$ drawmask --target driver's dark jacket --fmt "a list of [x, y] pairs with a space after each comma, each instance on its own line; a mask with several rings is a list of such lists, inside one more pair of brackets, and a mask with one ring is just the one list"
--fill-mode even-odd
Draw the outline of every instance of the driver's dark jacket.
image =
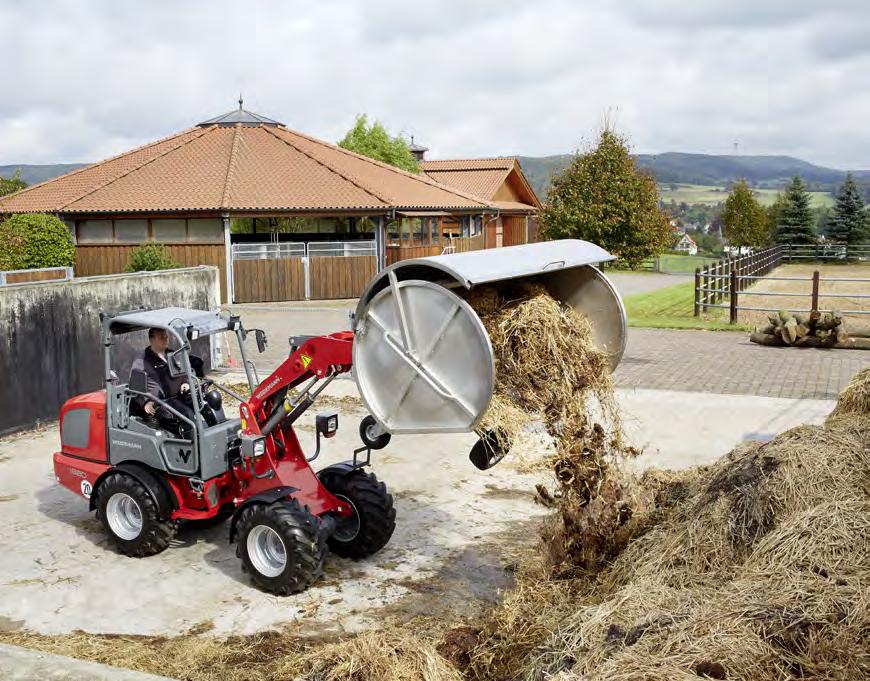
[[[161, 399], [168, 400], [179, 395], [181, 385], [189, 382], [188, 376], [182, 375], [174, 378], [170, 374], [168, 364], [148, 346], [145, 350], [140, 365], [138, 361], [134, 362], [133, 369], [139, 368], [145, 371], [147, 378], [148, 392]], [[203, 378], [203, 361], [194, 355], [189, 355], [189, 360], [192, 368], [198, 377]], [[146, 400], [142, 397], [139, 406], [144, 407]]]

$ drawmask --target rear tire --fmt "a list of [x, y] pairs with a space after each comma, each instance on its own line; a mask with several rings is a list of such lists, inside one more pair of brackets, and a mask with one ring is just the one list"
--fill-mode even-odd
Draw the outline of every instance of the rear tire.
[[98, 488], [98, 516], [111, 540], [120, 552], [131, 557], [143, 557], [159, 553], [166, 549], [177, 532], [177, 522], [161, 517], [157, 503], [145, 486], [131, 476], [121, 473], [111, 473]]
[[320, 519], [309, 512], [307, 507], [300, 506], [298, 501], [291, 499], [279, 501], [269, 505], [257, 504], [248, 507], [243, 510], [237, 524], [237, 556], [241, 558], [243, 570], [249, 573], [255, 585], [265, 591], [278, 595], [287, 595], [304, 591], [321, 577], [326, 550], [325, 533]]
[[328, 540], [329, 548], [336, 554], [342, 557], [358, 560], [371, 556], [383, 548], [388, 542], [394, 532], [396, 512], [393, 503], [392, 495], [388, 492], [385, 484], [378, 481], [374, 474], [356, 470], [350, 473], [326, 475], [322, 482], [329, 492], [340, 499], [350, 503], [354, 510], [354, 515], [346, 519], [337, 517], [335, 530]]

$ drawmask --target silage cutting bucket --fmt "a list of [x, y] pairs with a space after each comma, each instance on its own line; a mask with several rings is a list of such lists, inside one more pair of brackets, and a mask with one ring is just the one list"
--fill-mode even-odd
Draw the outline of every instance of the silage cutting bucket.
[[608, 279], [595, 265], [615, 259], [606, 250], [582, 240], [561, 240], [509, 247], [407, 260], [396, 263], [376, 275], [368, 284], [359, 301], [355, 316], [353, 356], [355, 375], [361, 397], [371, 413], [386, 431], [397, 433], [467, 432], [473, 430], [485, 413], [492, 397], [495, 379], [494, 359], [489, 337], [478, 315], [458, 293], [482, 285], [496, 286], [527, 280], [543, 284], [553, 297], [575, 308], [590, 320], [595, 346], [611, 354], [614, 369], [624, 350], [626, 330], [625, 313], [620, 296]]

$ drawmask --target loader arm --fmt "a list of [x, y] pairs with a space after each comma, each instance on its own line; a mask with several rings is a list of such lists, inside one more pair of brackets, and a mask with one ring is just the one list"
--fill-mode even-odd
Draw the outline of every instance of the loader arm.
[[[278, 419], [271, 424], [270, 432], [282, 421], [296, 412], [285, 398], [280, 405], [275, 398], [307, 381], [317, 382], [350, 371], [352, 364], [353, 332], [347, 331], [308, 339], [300, 346], [271, 374], [261, 382], [248, 401], [240, 406], [243, 432], [247, 434], [261, 434], [274, 416]], [[282, 409], [284, 416], [277, 418]]]

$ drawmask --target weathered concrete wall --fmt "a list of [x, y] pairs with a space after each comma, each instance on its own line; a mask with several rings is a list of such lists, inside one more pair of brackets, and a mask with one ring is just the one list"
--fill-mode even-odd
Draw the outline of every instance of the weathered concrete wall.
[[[102, 348], [99, 337], [101, 311], [111, 314], [140, 307], [155, 308], [173, 306], [210, 310], [219, 308], [218, 270], [213, 267], [198, 267], [166, 271], [79, 278], [70, 281], [15, 285], [0, 287], [0, 435], [57, 417], [61, 406], [71, 396], [103, 387]], [[142, 350], [147, 343], [144, 332], [118, 337], [115, 356], [119, 362], [118, 375], [125, 380], [130, 358]], [[208, 354], [206, 349], [195, 348], [198, 354]]]

